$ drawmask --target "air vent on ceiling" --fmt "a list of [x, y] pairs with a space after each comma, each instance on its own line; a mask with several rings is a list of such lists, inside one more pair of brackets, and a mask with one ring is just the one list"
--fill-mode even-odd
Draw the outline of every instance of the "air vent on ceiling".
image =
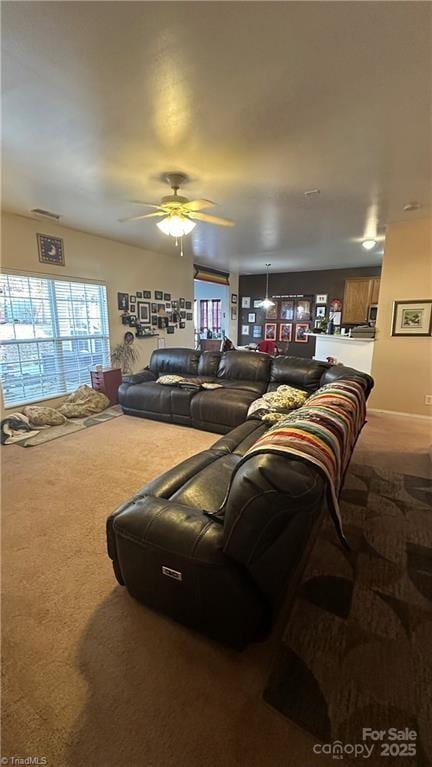
[[43, 209], [41, 209], [35, 208], [37, 209], [32, 209], [30, 212], [34, 214], [34, 215], [38, 217], [45, 218], [53, 220], [58, 220], [60, 219], [60, 215], [51, 212]]

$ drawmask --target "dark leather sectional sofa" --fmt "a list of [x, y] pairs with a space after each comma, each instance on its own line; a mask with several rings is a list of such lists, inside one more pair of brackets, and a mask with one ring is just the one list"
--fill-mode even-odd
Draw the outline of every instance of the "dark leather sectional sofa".
[[[201, 353], [186, 349], [168, 349], [155, 351], [147, 369], [126, 379], [119, 389], [119, 399], [125, 413], [226, 433], [211, 448], [188, 459], [148, 484], [108, 518], [108, 549], [117, 579], [141, 602], [211, 637], [239, 649], [268, 632], [288, 588], [294, 589], [323, 512], [325, 490], [323, 478], [317, 469], [292, 458], [270, 453], [255, 455], [236, 470], [243, 455], [268, 427], [259, 420], [245, 420], [250, 403], [264, 392], [286, 383], [311, 393], [332, 380], [354, 377], [362, 383], [367, 397], [374, 383], [369, 376], [349, 368], [293, 357], [275, 357], [252, 352]], [[222, 389], [193, 391], [157, 384], [157, 376], [173, 373], [196, 379], [223, 383]]]

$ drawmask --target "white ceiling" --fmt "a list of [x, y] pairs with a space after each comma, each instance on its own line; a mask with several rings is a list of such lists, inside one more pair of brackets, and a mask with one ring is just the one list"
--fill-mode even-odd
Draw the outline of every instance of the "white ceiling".
[[[358, 242], [378, 225], [426, 213], [431, 191], [431, 73], [430, 2], [3, 2], [2, 7], [3, 93], [3, 208], [23, 214], [36, 207], [60, 213], [62, 224], [164, 253], [174, 251], [174, 241], [160, 233], [153, 221], [121, 224], [116, 219], [144, 211], [127, 202], [135, 198], [154, 202], [169, 191], [158, 178], [163, 171], [182, 170], [192, 178], [184, 192], [189, 198], [203, 196], [219, 202], [213, 213], [235, 219], [236, 227], [230, 231], [199, 223], [187, 243], [196, 261], [248, 273], [262, 272], [266, 261], [277, 271], [379, 264], [381, 247], [367, 254]], [[417, 213], [403, 214], [403, 204], [417, 199], [425, 206]], [[306, 200], [303, 191], [319, 187], [320, 196]]]

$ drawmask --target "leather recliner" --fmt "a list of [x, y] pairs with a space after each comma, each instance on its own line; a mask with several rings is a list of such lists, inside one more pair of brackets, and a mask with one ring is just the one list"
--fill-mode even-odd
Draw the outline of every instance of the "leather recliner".
[[[209, 449], [188, 459], [146, 485], [109, 517], [107, 524], [108, 549], [117, 579], [139, 601], [196, 630], [238, 649], [267, 634], [288, 588], [294, 589], [324, 510], [325, 487], [323, 477], [315, 467], [290, 457], [271, 453], [255, 454], [239, 466], [242, 457], [267, 428], [260, 420], [244, 420]], [[259, 396], [262, 390], [275, 388], [282, 383], [288, 383], [311, 393], [324, 384], [337, 379], [354, 378], [362, 383], [367, 397], [373, 385], [371, 377], [352, 369], [309, 360], [284, 357], [272, 359], [252, 353], [257, 362], [249, 362], [242, 352], [227, 352], [232, 357], [204, 358], [195, 351], [190, 356], [186, 375], [204, 374], [213, 366], [213, 377], [226, 382], [240, 381], [245, 383], [244, 395]], [[141, 374], [153, 384], [161, 369], [178, 370], [183, 361], [178, 353], [168, 366], [165, 356], [168, 350], [150, 362], [149, 369]], [[214, 404], [189, 416], [192, 423], [218, 425], [212, 420], [220, 416]], [[123, 404], [135, 386], [147, 386], [146, 380], [129, 384], [123, 391]], [[228, 386], [218, 392], [225, 396], [237, 388]], [[179, 404], [170, 394], [170, 408]], [[200, 391], [190, 401], [192, 411]], [[246, 388], [258, 384], [255, 391]]]

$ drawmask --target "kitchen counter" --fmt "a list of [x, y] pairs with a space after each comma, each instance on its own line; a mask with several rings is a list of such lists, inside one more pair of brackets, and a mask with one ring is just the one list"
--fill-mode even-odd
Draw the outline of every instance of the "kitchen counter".
[[316, 339], [316, 346], [314, 359], [326, 361], [328, 357], [332, 357], [337, 362], [369, 374], [371, 373], [374, 342], [375, 338], [350, 338], [349, 336], [320, 334], [312, 333], [308, 334]]

